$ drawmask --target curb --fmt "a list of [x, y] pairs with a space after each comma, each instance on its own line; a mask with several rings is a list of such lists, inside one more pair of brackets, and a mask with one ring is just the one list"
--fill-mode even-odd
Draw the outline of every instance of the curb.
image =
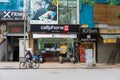
[[[96, 66], [90, 67], [90, 68], [85, 65], [85, 63], [78, 63], [74, 64], [70, 63], [63, 63], [63, 64], [52, 62], [51, 63], [47, 62], [45, 63], [41, 63], [39, 69], [119, 69], [120, 68], [120, 64], [114, 65], [99, 64], [96, 64]], [[3, 70], [8, 69], [19, 69], [19, 62], [0, 62], [0, 69], [5, 69]]]

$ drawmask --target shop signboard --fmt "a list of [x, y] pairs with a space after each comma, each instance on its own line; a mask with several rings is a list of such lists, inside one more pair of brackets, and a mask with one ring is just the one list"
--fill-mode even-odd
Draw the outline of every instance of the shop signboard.
[[97, 35], [91, 34], [81, 34], [80, 37], [80, 41], [83, 42], [96, 42], [97, 40]]
[[105, 43], [116, 43], [117, 42], [117, 38], [104, 38], [103, 41]]
[[80, 28], [80, 34], [98, 34], [99, 33], [99, 29], [97, 28]]
[[80, 28], [80, 42], [96, 42], [98, 37], [99, 32], [98, 28], [91, 28], [93, 29], [87, 28]]
[[18, 33], [19, 34], [23, 34], [24, 32], [24, 27], [22, 22], [8, 22], [7, 30], [8, 34], [10, 33], [14, 33], [14, 34]]
[[40, 32], [53, 33], [62, 33], [60, 32], [64, 33], [73, 32], [77, 32], [78, 34], [79, 30], [79, 25], [31, 25], [31, 29], [30, 27], [31, 32]]
[[103, 34], [120, 34], [120, 28], [116, 29], [112, 28], [114, 29], [100, 29], [100, 33]]
[[[0, 20], [23, 20], [23, 16], [24, 12], [23, 10], [26, 10], [26, 12], [30, 10], [29, 7], [29, 1], [31, 0], [0, 0]], [[26, 1], [26, 3], [28, 4], [24, 5]]]
[[9, 26], [9, 30], [8, 33], [23, 33], [23, 27], [19, 26], [11, 26], [10, 28]]
[[56, 0], [57, 1], [51, 0], [30, 0], [30, 4], [31, 2], [30, 7], [30, 24], [58, 24], [58, 1]]
[[77, 38], [77, 35], [75, 34], [44, 34], [34, 33], [33, 36], [33, 38]]
[[0, 11], [0, 20], [23, 20], [23, 11]]

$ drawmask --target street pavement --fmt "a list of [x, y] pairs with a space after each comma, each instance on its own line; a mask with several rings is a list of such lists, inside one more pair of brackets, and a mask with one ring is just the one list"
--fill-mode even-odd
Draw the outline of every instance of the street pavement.
[[29, 80], [120, 80], [120, 69], [13, 69], [15, 70], [9, 69], [0, 69], [0, 80], [26, 80], [24, 79]]
[[0, 80], [26, 80], [24, 79], [32, 80], [40, 80], [38, 79], [47, 80], [120, 80], [120, 75], [119, 77], [120, 71], [120, 64], [112, 65], [108, 65], [105, 63], [97, 63], [96, 66], [92, 67], [93, 68], [88, 68], [85, 63], [78, 63], [74, 64], [69, 62], [64, 62], [66, 63], [61, 64], [57, 62], [47, 62], [40, 64], [40, 68], [38, 69], [19, 69], [19, 62], [0, 62]]
[[[103, 69], [107, 68], [110, 69], [114, 69], [115, 68], [120, 69], [120, 63], [115, 65], [108, 65], [105, 63], [96, 63], [96, 65], [92, 67], [89, 67], [85, 64], [87, 63], [81, 63], [79, 62], [74, 64], [69, 62], [62, 63], [62, 64], [58, 62], [46, 62], [44, 63], [40, 63], [40, 67], [38, 68], [43, 69], [88, 69], [86, 68], [91, 69], [102, 69], [103, 67]], [[19, 69], [19, 62], [0, 62], [0, 69]]]

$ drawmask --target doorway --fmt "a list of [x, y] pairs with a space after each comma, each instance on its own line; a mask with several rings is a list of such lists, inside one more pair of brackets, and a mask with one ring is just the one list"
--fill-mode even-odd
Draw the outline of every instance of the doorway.
[[19, 46], [17, 46], [13, 47], [14, 51], [13, 49], [13, 61], [19, 61]]
[[[7, 39], [7, 45], [11, 46], [11, 51], [12, 49], [11, 55], [13, 55], [11, 57], [8, 55], [9, 60], [10, 58], [10, 61], [19, 61], [19, 38], [22, 38], [22, 36], [8, 36]], [[9, 55], [10, 54], [9, 51], [8, 52]]]
[[94, 63], [96, 63], [96, 43], [94, 42], [82, 42], [80, 46], [79, 47], [80, 58], [80, 62], [86, 62], [86, 55], [85, 57], [86, 53], [86, 49], [92, 49], [93, 54], [92, 52], [92, 54]]

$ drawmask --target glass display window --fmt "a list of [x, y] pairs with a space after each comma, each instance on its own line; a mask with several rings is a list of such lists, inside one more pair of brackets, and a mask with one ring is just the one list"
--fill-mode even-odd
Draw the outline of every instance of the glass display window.
[[58, 11], [59, 16], [58, 14], [58, 20], [59, 22], [57, 23], [62, 24], [77, 24], [77, 0], [60, 0], [59, 3], [58, 7], [59, 5]]

